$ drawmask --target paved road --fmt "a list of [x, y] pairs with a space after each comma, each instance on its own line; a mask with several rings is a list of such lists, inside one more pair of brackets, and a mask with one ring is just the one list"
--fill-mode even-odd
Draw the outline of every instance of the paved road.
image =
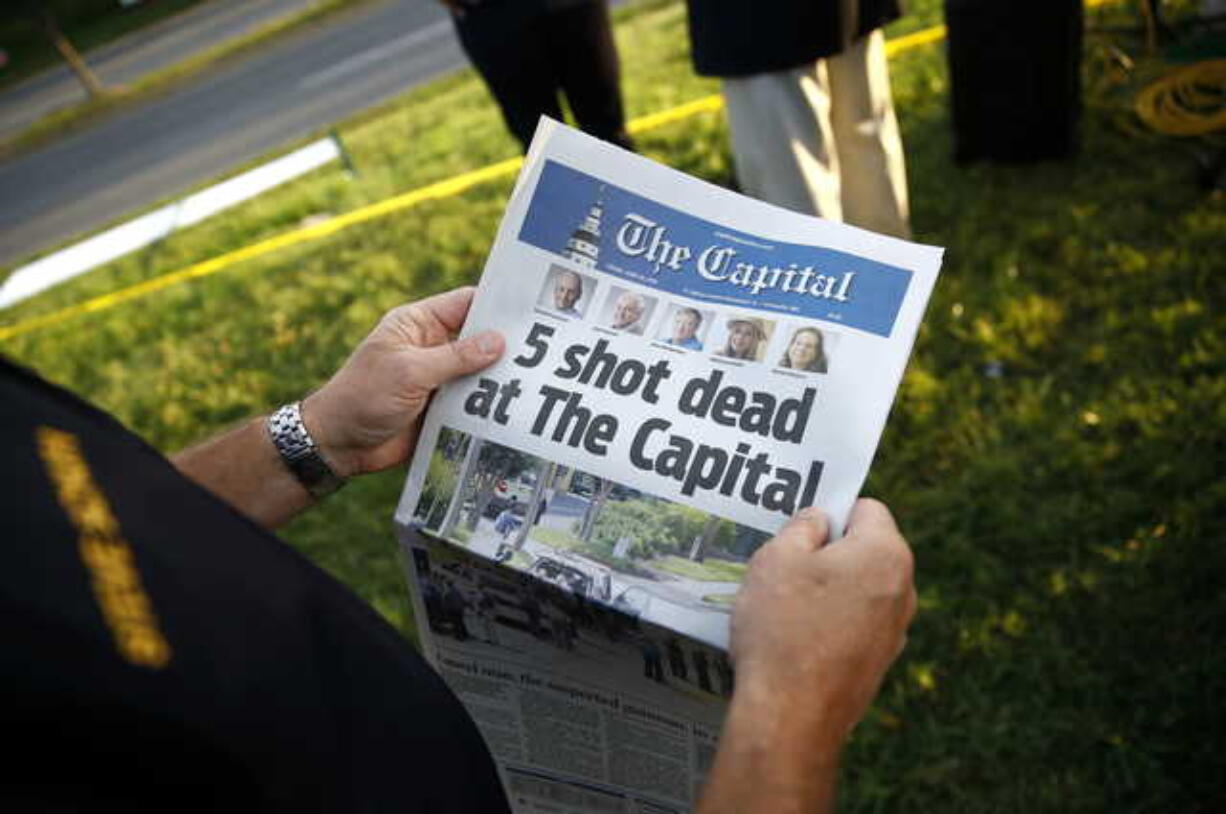
[[53, 244], [65, 241], [215, 176], [264, 153], [465, 64], [443, 9], [428, 0], [383, 0], [276, 42], [263, 52], [213, 72], [169, 96], [107, 120], [94, 127], [0, 166], [0, 265], [10, 266]]
[[[180, 14], [89, 52], [85, 57], [96, 75], [109, 87], [131, 83], [150, 72], [175, 64], [273, 22], [306, 10], [321, 0], [211, 0]], [[86, 100], [87, 94], [70, 70], [62, 64], [5, 90], [0, 96], [0, 138], [7, 138], [21, 131], [46, 114]]]

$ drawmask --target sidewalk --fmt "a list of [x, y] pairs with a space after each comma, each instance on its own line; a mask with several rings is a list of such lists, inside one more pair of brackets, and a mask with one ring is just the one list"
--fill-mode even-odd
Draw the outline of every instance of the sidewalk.
[[[191, 58], [230, 40], [245, 36], [265, 26], [301, 14], [321, 0], [210, 0], [194, 8], [88, 52], [84, 58], [108, 87], [132, 83], [149, 74]], [[87, 100], [87, 94], [66, 65], [59, 65], [34, 76], [0, 93], [0, 141], [15, 136], [46, 115]]]

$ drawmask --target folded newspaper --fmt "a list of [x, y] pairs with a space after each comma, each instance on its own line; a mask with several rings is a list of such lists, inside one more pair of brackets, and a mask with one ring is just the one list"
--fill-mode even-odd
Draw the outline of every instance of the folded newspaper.
[[465, 702], [492, 748], [517, 811], [681, 811], [689, 808], [714, 748], [723, 706], [734, 680], [726, 654], [731, 604], [751, 554], [799, 508], [816, 504], [828, 513], [839, 536], [866, 476], [937, 274], [943, 251], [804, 216], [736, 195], [543, 118], [506, 210], [463, 333], [496, 328], [507, 338], [507, 353], [497, 365], [440, 389], [428, 411], [396, 515], [424, 651]]

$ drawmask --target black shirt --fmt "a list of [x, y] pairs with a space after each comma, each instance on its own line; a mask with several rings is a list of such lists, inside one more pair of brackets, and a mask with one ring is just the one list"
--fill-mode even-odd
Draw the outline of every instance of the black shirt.
[[739, 77], [786, 70], [809, 65], [820, 59], [840, 53], [845, 49], [843, 12], [854, 6], [857, 17], [853, 39], [858, 39], [898, 18], [901, 12], [900, 0], [687, 0], [688, 21], [695, 72], [702, 76]]
[[287, 546], [181, 475], [160, 455], [109, 417], [0, 359], [0, 443], [4, 463], [0, 483], [0, 710], [0, 724], [10, 756], [0, 762], [0, 810], [100, 810], [116, 803], [173, 811], [202, 810], [477, 812], [508, 810], [493, 763], [472, 721], [435, 673], [375, 611]]

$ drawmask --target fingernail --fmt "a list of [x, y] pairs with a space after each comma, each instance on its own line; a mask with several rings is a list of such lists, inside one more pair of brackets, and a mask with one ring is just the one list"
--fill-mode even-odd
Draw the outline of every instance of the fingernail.
[[485, 355], [490, 355], [496, 353], [499, 347], [499, 335], [494, 331], [486, 331], [476, 336], [476, 343], [480, 352]]
[[823, 517], [823, 513], [818, 507], [805, 507], [797, 512], [795, 516], [796, 518], [815, 522], [820, 521]]

